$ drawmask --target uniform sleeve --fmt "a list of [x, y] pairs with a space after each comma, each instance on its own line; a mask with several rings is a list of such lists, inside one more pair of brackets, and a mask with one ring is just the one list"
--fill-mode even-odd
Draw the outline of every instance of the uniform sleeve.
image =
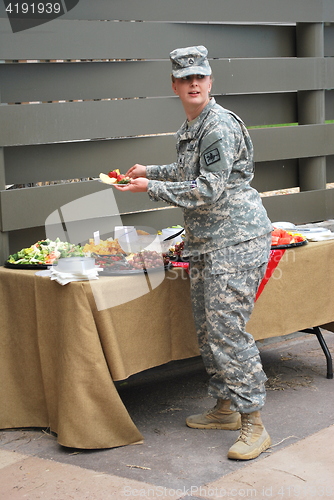
[[174, 206], [190, 209], [208, 205], [215, 203], [222, 195], [224, 191], [233, 166], [236, 147], [235, 131], [225, 123], [219, 126], [219, 128], [208, 133], [201, 141], [199, 155], [199, 174], [196, 178], [189, 181], [181, 182], [162, 182], [155, 180], [150, 180], [148, 184], [148, 193], [151, 199], [156, 200], [162, 200]]
[[164, 181], [173, 181], [177, 180], [177, 164], [175, 163], [165, 165], [147, 165], [146, 170], [146, 175], [148, 179], [152, 179]]

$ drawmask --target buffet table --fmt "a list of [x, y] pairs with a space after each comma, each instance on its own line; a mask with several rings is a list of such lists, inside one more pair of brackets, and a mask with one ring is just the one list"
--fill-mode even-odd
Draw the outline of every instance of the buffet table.
[[[0, 428], [36, 427], [49, 428], [57, 434], [58, 442], [63, 446], [87, 449], [107, 448], [142, 442], [143, 437], [131, 419], [114, 386], [114, 381], [123, 380], [133, 374], [171, 361], [194, 357], [199, 354], [191, 312], [188, 274], [180, 268], [167, 271], [164, 279], [156, 286], [151, 286], [145, 275], [101, 277], [93, 282], [74, 282], [63, 286], [47, 277], [36, 276], [35, 271], [0, 268], [0, 401]], [[334, 239], [287, 250], [256, 303], [248, 328], [256, 340], [279, 336], [319, 326], [334, 331]], [[146, 281], [147, 293], [142, 293]]]

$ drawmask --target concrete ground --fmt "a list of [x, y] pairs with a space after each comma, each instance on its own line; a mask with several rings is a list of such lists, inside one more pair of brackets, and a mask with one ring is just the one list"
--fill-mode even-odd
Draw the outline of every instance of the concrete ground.
[[[173, 363], [137, 375], [116, 386], [131, 416], [145, 439], [144, 444], [104, 450], [82, 450], [65, 448], [58, 445], [55, 436], [46, 429], [20, 429], [0, 431], [0, 499], [93, 500], [155, 498], [218, 500], [222, 498], [320, 499], [334, 499], [334, 380], [327, 379], [325, 357], [314, 335], [298, 333], [278, 339], [272, 339], [258, 344], [267, 376], [267, 402], [262, 413], [264, 423], [272, 438], [272, 447], [254, 460], [245, 462], [228, 460], [225, 454], [238, 435], [237, 431], [202, 430], [188, 429], [184, 422], [187, 415], [203, 411], [212, 406], [215, 402], [207, 396], [207, 377], [200, 358]], [[329, 348], [334, 353], [334, 333], [322, 331]]]

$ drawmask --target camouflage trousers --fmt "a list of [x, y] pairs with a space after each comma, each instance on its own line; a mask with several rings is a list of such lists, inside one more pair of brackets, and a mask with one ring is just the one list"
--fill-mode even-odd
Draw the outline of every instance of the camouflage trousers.
[[231, 409], [246, 413], [259, 410], [264, 406], [266, 394], [265, 383], [267, 378], [263, 370], [259, 352], [252, 335], [246, 332], [245, 328], [254, 306], [256, 292], [265, 272], [269, 255], [271, 238], [270, 234], [206, 254], [191, 257], [190, 264], [191, 292], [193, 311], [198, 337], [200, 351], [207, 371], [210, 376], [209, 385], [209, 395], [215, 398], [231, 399]]

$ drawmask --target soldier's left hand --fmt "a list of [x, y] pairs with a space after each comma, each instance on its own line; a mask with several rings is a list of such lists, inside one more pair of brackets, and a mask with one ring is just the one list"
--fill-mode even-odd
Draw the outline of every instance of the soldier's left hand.
[[113, 184], [113, 188], [114, 187], [119, 190], [124, 191], [128, 191], [136, 193], [137, 192], [146, 192], [147, 190], [148, 182], [149, 182], [147, 178], [139, 177], [135, 179], [131, 179], [129, 183], [127, 184]]

